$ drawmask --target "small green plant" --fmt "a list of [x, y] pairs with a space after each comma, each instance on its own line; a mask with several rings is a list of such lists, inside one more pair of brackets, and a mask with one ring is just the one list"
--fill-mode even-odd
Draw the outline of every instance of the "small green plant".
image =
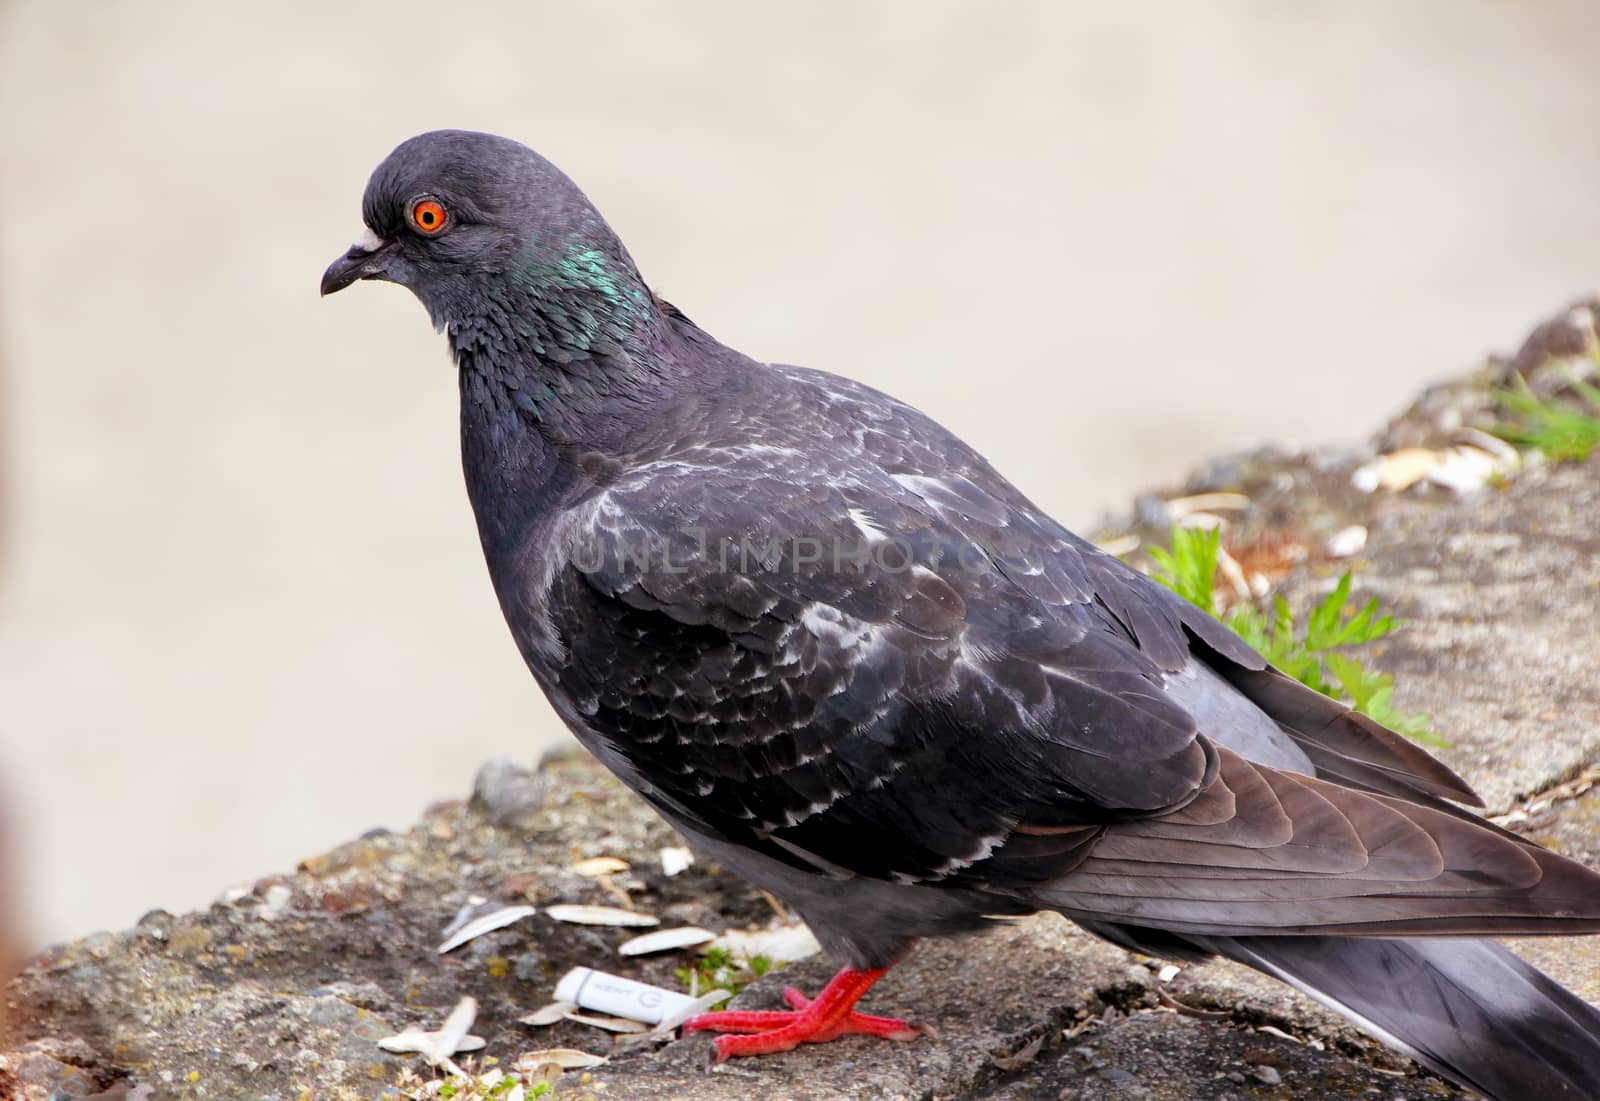
[[1352, 575], [1346, 570], [1330, 593], [1312, 609], [1303, 624], [1299, 624], [1281, 594], [1274, 598], [1270, 611], [1248, 603], [1224, 610], [1216, 598], [1215, 581], [1221, 549], [1219, 531], [1175, 527], [1171, 534], [1171, 548], [1152, 548], [1150, 553], [1156, 565], [1153, 578], [1220, 620], [1279, 669], [1325, 695], [1348, 702], [1354, 709], [1407, 736], [1440, 747], [1448, 744], [1432, 732], [1429, 717], [1401, 711], [1392, 704], [1393, 677], [1368, 668], [1343, 649], [1385, 638], [1397, 625], [1392, 616], [1379, 615], [1376, 597], [1357, 609], [1351, 606]]
[[1497, 401], [1514, 419], [1493, 425], [1494, 434], [1518, 446], [1538, 449], [1553, 461], [1584, 462], [1600, 445], [1600, 389], [1574, 378], [1568, 381], [1572, 389], [1593, 412], [1587, 412], [1555, 397], [1536, 395], [1519, 375], [1515, 389], [1495, 392]]
[[714, 947], [704, 953], [692, 966], [678, 968], [675, 975], [693, 995], [720, 988], [730, 991], [730, 998], [751, 982], [767, 974], [775, 967], [770, 957], [758, 954], [746, 960], [738, 959], [728, 948]]
[[1152, 578], [1213, 616], [1218, 612], [1215, 596], [1215, 581], [1220, 551], [1220, 531], [1195, 528], [1174, 527], [1171, 531], [1171, 549], [1152, 547], [1149, 552], [1156, 565]]

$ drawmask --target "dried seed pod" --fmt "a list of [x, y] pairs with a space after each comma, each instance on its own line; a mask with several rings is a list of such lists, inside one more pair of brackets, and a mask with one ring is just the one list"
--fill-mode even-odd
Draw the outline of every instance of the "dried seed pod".
[[622, 956], [636, 956], [696, 946], [716, 939], [717, 934], [697, 927], [680, 927], [660, 930], [634, 937], [619, 946], [618, 951]]
[[598, 856], [577, 862], [571, 866], [570, 870], [579, 875], [591, 878], [622, 873], [630, 870], [630, 865], [625, 861], [613, 856]]
[[557, 1001], [519, 1018], [519, 1022], [535, 1027], [547, 1027], [565, 1019], [567, 1015], [578, 1008], [573, 1002]]
[[641, 912], [612, 907], [577, 904], [559, 904], [546, 908], [545, 913], [554, 920], [577, 924], [626, 927], [651, 927], [659, 924], [659, 918]]
[[474, 918], [464, 923], [437, 948], [438, 954], [444, 954], [484, 934], [502, 928], [537, 912], [533, 906], [515, 905], [506, 907]]
[[564, 1070], [592, 1068], [604, 1064], [606, 1058], [576, 1049], [566, 1048], [553, 1048], [526, 1052], [516, 1057], [513, 1067], [522, 1073], [531, 1072], [542, 1066], [549, 1064], [557, 1066]]

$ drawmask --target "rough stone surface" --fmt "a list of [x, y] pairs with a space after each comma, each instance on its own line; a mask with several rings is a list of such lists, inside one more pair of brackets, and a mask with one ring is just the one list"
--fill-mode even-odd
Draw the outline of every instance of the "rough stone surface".
[[[584, 756], [565, 754], [531, 772], [501, 761], [484, 772], [473, 801], [437, 804], [407, 833], [370, 833], [185, 916], [154, 911], [128, 932], [99, 934], [39, 954], [4, 991], [14, 1036], [0, 1047], [0, 1097], [128, 1096], [291, 1099], [395, 1097], [402, 1067], [429, 1073], [417, 1057], [384, 1054], [376, 1041], [412, 1025], [434, 1029], [462, 995], [475, 996], [487, 1054], [505, 1061], [534, 1048], [569, 1046], [612, 1056], [604, 1066], [556, 1080], [556, 1098], [867, 1098], [1074, 1099], [1441, 1098], [1462, 1096], [1288, 989], [1231, 964], [1193, 965], [1161, 984], [1158, 965], [1093, 940], [1051, 914], [1007, 924], [965, 941], [924, 944], [872, 992], [870, 1010], [910, 1015], [937, 1026], [939, 1038], [889, 1045], [854, 1039], [704, 1071], [708, 1040], [693, 1036], [654, 1050], [614, 1045], [609, 1035], [570, 1021], [536, 1031], [516, 1019], [549, 1001], [557, 977], [582, 963], [674, 988], [682, 955], [624, 959], [615, 949], [633, 931], [561, 924], [540, 913], [440, 956], [444, 929], [467, 907], [568, 902], [634, 906], [673, 924], [752, 929], [778, 917], [763, 897], [703, 861], [671, 879], [660, 871], [658, 848], [679, 842], [638, 800]], [[1406, 623], [1368, 656], [1396, 677], [1398, 705], [1429, 714], [1452, 746], [1442, 754], [1510, 825], [1583, 860], [1600, 863], [1600, 694], [1593, 689], [1600, 634], [1600, 456], [1583, 466], [1531, 467], [1466, 499], [1441, 489], [1360, 494], [1349, 476], [1381, 449], [1446, 442], [1490, 408], [1483, 389], [1505, 366], [1430, 390], [1370, 446], [1224, 456], [1194, 474], [1182, 492], [1239, 492], [1249, 503], [1231, 514], [1227, 543], [1239, 561], [1273, 579], [1297, 609], [1315, 601], [1345, 567], [1356, 570], [1358, 596], [1376, 595]], [[1600, 1002], [1600, 938], [1519, 942], [1517, 949], [1582, 995]], [[832, 969], [815, 958], [752, 985], [735, 1004], [776, 1007], [785, 982], [813, 991]], [[1153, 495], [1106, 535], [1164, 537], [1174, 494]], [[1370, 531], [1358, 557], [1330, 561], [1322, 550], [1331, 534], [1355, 523]], [[603, 853], [627, 859], [632, 870], [600, 879], [575, 873], [573, 863]]]

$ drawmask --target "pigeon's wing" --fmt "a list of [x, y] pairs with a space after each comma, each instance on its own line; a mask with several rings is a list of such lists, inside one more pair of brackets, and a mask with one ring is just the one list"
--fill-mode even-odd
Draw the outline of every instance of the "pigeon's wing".
[[812, 870], [914, 881], [942, 881], [991, 856], [1017, 836], [1035, 839], [1030, 857], [1058, 868], [1083, 851], [1104, 823], [1162, 812], [1191, 800], [1217, 768], [1215, 752], [1198, 739], [1193, 719], [1162, 687], [1160, 669], [1079, 580], [1080, 600], [1051, 607], [1010, 581], [1000, 552], [939, 518], [919, 497], [887, 478], [864, 484], [783, 474], [780, 456], [765, 455], [760, 478], [736, 467], [659, 464], [636, 472], [597, 497], [574, 526], [571, 563], [552, 580], [549, 613], [564, 646], [558, 688], [582, 724], [624, 760], [647, 797], [672, 818]]
[[[1000, 528], [1044, 549], [1024, 568], [1006, 571], [1011, 583], [1071, 618], [1079, 608], [1121, 643], [1116, 657], [1155, 666], [1166, 702], [1180, 701], [1197, 743], [1217, 758], [1190, 798], [1151, 815], [1109, 822], [1090, 845], [1052, 853], [1052, 834], [1022, 818], [1005, 843], [955, 877], [1015, 892], [1079, 918], [1199, 932], [1494, 933], [1556, 933], [1600, 930], [1600, 874], [1514, 836], [1444, 800], [1477, 798], [1455, 774], [1404, 738], [1274, 670], [1222, 624], [1115, 559], [1096, 551], [1023, 502], [1011, 501]], [[958, 523], [981, 499], [1004, 500], [1005, 483], [976, 469], [970, 478], [949, 476], [922, 492], [941, 519]], [[1054, 657], [1027, 652], [1046, 671], [1062, 668]], [[1252, 760], [1249, 750], [1266, 745], [1274, 761]], [[1305, 766], [1276, 763], [1294, 749]], [[1207, 676], [1183, 679], [1199, 665]]]
[[[1170, 593], [953, 473], [933, 487], [905, 479], [778, 477], [768, 456], [766, 482], [739, 470], [677, 462], [636, 471], [591, 503], [568, 568], [551, 585], [551, 615], [566, 648], [559, 685], [587, 728], [625, 761], [649, 799], [682, 823], [820, 874], [981, 888], [1081, 917], [1202, 932], [1343, 930], [1357, 932], [1571, 931], [1600, 921], [1592, 872], [1478, 823], [1464, 812], [1375, 793], [1384, 782], [1410, 790], [1451, 789], [1451, 773], [1363, 728], [1335, 743], [1377, 779], [1358, 787], [1257, 763], [1228, 747], [1229, 731], [1201, 731], [1196, 712], [1168, 687], [1168, 676], [1203, 656], [1225, 681], [1269, 674], [1258, 655]], [[1312, 728], [1300, 740], [1331, 755]]]
[[1272, 668], [1236, 635], [1212, 617], [1077, 536], [1039, 510], [972, 448], [920, 412], [857, 382], [802, 368], [776, 369], [798, 385], [792, 392], [822, 396], [806, 410], [787, 405], [761, 429], [768, 435], [781, 434], [786, 418], [821, 417], [821, 436], [860, 446], [851, 473], [862, 474], [868, 459], [922, 512], [963, 534], [965, 544], [982, 543], [1016, 589], [1079, 622], [1084, 610], [1120, 630], [1164, 676], [1166, 686], [1217, 740], [1266, 763], [1287, 764], [1364, 789], [1418, 801], [1457, 814], [1447, 799], [1482, 805], [1466, 783], [1414, 743]]
[[1219, 746], [1220, 770], [1198, 797], [1182, 809], [1160, 817], [1111, 826], [1069, 876], [1039, 886], [1031, 896], [1076, 918], [1203, 934], [1252, 932], [1394, 935], [1550, 935], [1600, 931], [1600, 876], [1583, 865], [1457, 813], [1255, 764]]

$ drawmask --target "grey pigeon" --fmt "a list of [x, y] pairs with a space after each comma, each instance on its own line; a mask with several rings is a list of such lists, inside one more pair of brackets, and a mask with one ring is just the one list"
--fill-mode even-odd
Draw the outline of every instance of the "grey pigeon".
[[704, 1014], [688, 1027], [719, 1031], [717, 1058], [776, 1051], [853, 1032], [909, 1040], [915, 1026], [855, 1012], [855, 1000], [919, 938], [972, 932], [1000, 916], [1052, 909], [1119, 945], [1170, 958], [1230, 957], [1294, 985], [1449, 1079], [1492, 1098], [1600, 1098], [1600, 1013], [1483, 936], [1600, 932], [1600, 874], [1479, 819], [1457, 804], [1481, 805], [1464, 781], [1410, 742], [1281, 674], [1222, 625], [1050, 519], [949, 430], [888, 395], [822, 371], [757, 362], [720, 343], [647, 287], [617, 236], [568, 177], [522, 144], [486, 134], [440, 130], [405, 141], [374, 172], [362, 202], [367, 234], [325, 272], [323, 294], [372, 278], [411, 288], [446, 335], [459, 372], [464, 472], [492, 582], [531, 673], [579, 740], [702, 851], [793, 906], [843, 968], [814, 1001], [793, 993], [790, 1012]]

